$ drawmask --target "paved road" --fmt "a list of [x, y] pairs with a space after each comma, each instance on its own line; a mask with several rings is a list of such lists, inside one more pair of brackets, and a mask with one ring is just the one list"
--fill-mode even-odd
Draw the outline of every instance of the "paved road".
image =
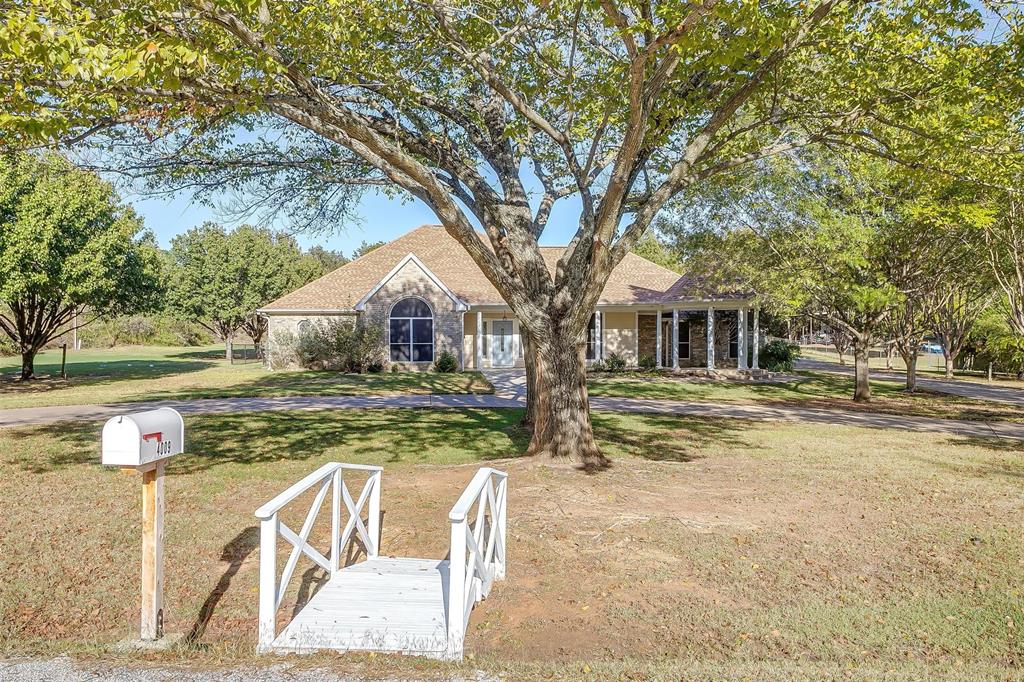
[[[917, 383], [920, 388], [931, 391], [963, 397], [1020, 406], [1024, 407], [1024, 390], [1012, 387], [955, 379], [948, 379], [923, 376], [919, 374]], [[805, 359], [798, 359], [795, 369], [846, 374], [852, 374], [854, 370], [852, 363], [844, 366], [834, 362]], [[870, 375], [873, 380], [890, 381], [902, 383], [906, 381], [904, 372], [888, 371], [872, 369]]]
[[[203, 399], [198, 400], [14, 409], [0, 411], [0, 428], [67, 421], [100, 420], [129, 411], [168, 406], [184, 414], [216, 414], [244, 412], [338, 409], [386, 409], [403, 408], [448, 409], [502, 409], [522, 407], [523, 399], [512, 394], [515, 388], [502, 386], [495, 395], [440, 395], [361, 397], [357, 396]], [[773, 406], [758, 404], [730, 404], [689, 401], [594, 397], [590, 407], [595, 411], [745, 419], [756, 421], [781, 421], [917, 431], [976, 437], [1024, 440], [1024, 424], [926, 418], [884, 414], [851, 410]]]

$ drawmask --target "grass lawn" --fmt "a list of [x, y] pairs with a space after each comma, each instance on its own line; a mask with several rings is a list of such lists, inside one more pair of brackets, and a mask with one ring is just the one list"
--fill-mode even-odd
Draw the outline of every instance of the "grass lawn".
[[[98, 466], [99, 423], [0, 430], [0, 656], [64, 654], [115, 662], [159, 662], [201, 667], [279, 663], [278, 656], [255, 657], [259, 531], [252, 510], [326, 460], [384, 464], [384, 553], [443, 557], [447, 550], [447, 511], [480, 462], [494, 461], [509, 473], [509, 575], [474, 612], [468, 633], [466, 675], [479, 667], [511, 679], [920, 679], [930, 676], [965, 680], [1014, 678], [1024, 661], [1024, 459], [1015, 444], [940, 435], [830, 427], [595, 413], [596, 436], [614, 461], [610, 470], [588, 475], [561, 463], [513, 458], [527, 443], [515, 410], [367, 411], [223, 414], [189, 419], [190, 454], [173, 460], [167, 485], [167, 631], [193, 634], [187, 651], [118, 656], [107, 647], [137, 629], [139, 513], [138, 480]], [[366, 676], [443, 675], [454, 666], [403, 658], [323, 655], [287, 660]], [[299, 591], [314, 588], [322, 576], [303, 558], [280, 616], [286, 621]], [[284, 519], [294, 528], [309, 503], [303, 497]], [[322, 546], [327, 514], [314, 535]]]
[[363, 395], [489, 393], [494, 390], [481, 374], [474, 372], [443, 374], [433, 372], [350, 375], [331, 372], [295, 371], [269, 371], [256, 362], [230, 364], [224, 358], [221, 346], [203, 348], [171, 347], [129, 347], [80, 351], [69, 354], [66, 381], [59, 377], [60, 350], [52, 350], [39, 354], [36, 363], [36, 373], [48, 377], [25, 383], [15, 380], [20, 369], [20, 357], [0, 358], [0, 409], [7, 408], [139, 401], [143, 400], [311, 395]]
[[[942, 354], [919, 354], [917, 368], [918, 376], [922, 378], [944, 378], [944, 362]], [[812, 348], [802, 347], [801, 357], [811, 360], [834, 363], [838, 366], [838, 356], [834, 350], [817, 347]], [[982, 383], [989, 383], [985, 371], [974, 371], [956, 370], [954, 379], [958, 380]], [[1016, 388], [1024, 388], [1024, 381], [1020, 381], [1006, 374], [996, 374], [992, 380], [994, 385]], [[869, 360], [869, 367], [873, 370], [885, 371], [886, 366], [885, 357], [872, 355]], [[892, 367], [894, 371], [901, 372], [905, 371], [905, 364], [897, 352], [893, 357]], [[854, 361], [852, 354], [846, 354], [846, 366], [852, 368]]]
[[1015, 406], [935, 393], [922, 390], [914, 394], [903, 392], [903, 384], [890, 381], [871, 381], [872, 401], [868, 404], [857, 404], [852, 401], [854, 377], [824, 372], [800, 371], [791, 380], [767, 382], [709, 380], [693, 377], [672, 377], [648, 373], [592, 374], [588, 379], [588, 392], [593, 396], [741, 403], [763, 403], [785, 405], [801, 405], [944, 418], [1008, 421], [1024, 421], [1024, 409]]

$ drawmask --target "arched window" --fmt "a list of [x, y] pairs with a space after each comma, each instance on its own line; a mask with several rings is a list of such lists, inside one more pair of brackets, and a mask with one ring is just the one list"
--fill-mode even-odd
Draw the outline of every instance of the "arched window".
[[432, 362], [434, 358], [434, 341], [432, 313], [430, 307], [422, 300], [415, 298], [406, 298], [395, 304], [392, 309], [389, 321], [389, 337], [390, 357], [393, 362]]
[[309, 332], [311, 326], [311, 322], [307, 319], [303, 319], [298, 323], [297, 328], [298, 335], [302, 336]]

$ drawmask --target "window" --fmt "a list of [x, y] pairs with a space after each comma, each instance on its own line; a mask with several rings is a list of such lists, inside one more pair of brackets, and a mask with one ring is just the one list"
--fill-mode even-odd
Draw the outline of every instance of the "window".
[[598, 342], [597, 329], [597, 315], [600, 313], [596, 313], [592, 315], [588, 324], [587, 335], [587, 340], [586, 359], [591, 360], [597, 359]]
[[490, 343], [489, 342], [490, 340], [488, 332], [488, 322], [483, 320], [482, 327], [483, 340], [482, 349], [482, 356], [486, 359], [488, 356]]
[[407, 298], [398, 302], [392, 309], [389, 321], [389, 337], [390, 359], [394, 362], [430, 362], [434, 360], [433, 325], [432, 312], [424, 301], [414, 298]]
[[311, 322], [307, 319], [302, 319], [297, 325], [297, 332], [299, 336], [303, 336], [308, 332], [311, 326]]
[[690, 321], [687, 319], [679, 319], [678, 342], [678, 357], [681, 359], [690, 359], [691, 347], [691, 342]]

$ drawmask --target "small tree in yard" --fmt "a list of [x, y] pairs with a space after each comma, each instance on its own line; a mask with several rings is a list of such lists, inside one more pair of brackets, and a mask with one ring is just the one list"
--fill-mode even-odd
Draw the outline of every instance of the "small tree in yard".
[[850, 349], [852, 342], [852, 337], [848, 330], [842, 325], [837, 324], [830, 327], [830, 340], [837, 353], [839, 364], [845, 366], [846, 362], [845, 354]]
[[[964, 64], [1001, 62], [979, 46], [981, 15], [964, 3], [914, 0], [888, 2], [707, 0], [693, 3], [606, 0], [584, 3], [418, 1], [291, 4], [273, 1], [165, 3], [149, 0], [95, 9], [93, 2], [40, 0], [30, 4], [2, 2], [6, 19], [0, 27], [0, 83], [10, 91], [0, 102], [0, 122], [19, 140], [57, 139], [111, 133], [129, 164], [172, 186], [243, 189], [270, 211], [292, 210], [300, 226], [335, 225], [361, 188], [380, 184], [423, 201], [472, 258], [521, 321], [528, 386], [526, 421], [534, 427], [530, 451], [573, 457], [595, 466], [605, 464], [590, 425], [583, 357], [587, 324], [610, 274], [672, 197], [750, 163], [821, 141], [870, 147], [892, 154], [885, 137], [929, 115], [920, 102], [933, 103], [976, 80], [962, 77]], [[576, 231], [552, 273], [538, 245], [557, 201], [577, 199]], [[273, 140], [230, 134], [238, 125], [272, 130]], [[957, 138], [947, 135], [920, 138], [945, 149]], [[128, 149], [134, 131], [140, 144]]]
[[157, 249], [148, 237], [138, 237], [143, 225], [129, 207], [122, 205], [110, 186], [91, 173], [79, 170], [57, 155], [14, 154], [0, 156], [0, 329], [16, 346], [22, 358], [21, 379], [32, 379], [36, 353], [52, 340], [97, 318], [151, 310], [158, 304], [161, 293]]
[[226, 359], [231, 360], [233, 339], [239, 329], [244, 329], [257, 344], [266, 333], [266, 321], [255, 313], [258, 307], [305, 283], [319, 274], [321, 269], [315, 260], [304, 257], [293, 239], [287, 235], [249, 226], [242, 226], [229, 233], [221, 225], [206, 223], [174, 238], [171, 249], [172, 266], [168, 301], [170, 309], [178, 315], [201, 324], [225, 344]]

